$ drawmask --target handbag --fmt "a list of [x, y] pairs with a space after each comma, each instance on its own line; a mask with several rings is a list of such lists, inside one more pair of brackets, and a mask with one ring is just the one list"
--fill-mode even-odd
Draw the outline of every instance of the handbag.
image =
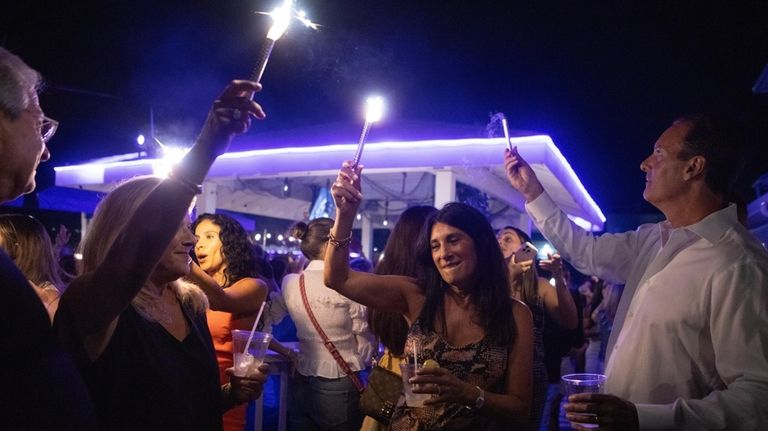
[[400, 396], [403, 392], [403, 384], [401, 376], [398, 375], [379, 365], [375, 365], [370, 373], [368, 381], [368, 385], [361, 394], [359, 401], [359, 408], [361, 412], [383, 424], [388, 425]]
[[350, 367], [342, 357], [333, 343], [327, 336], [320, 326], [313, 313], [307, 298], [304, 280], [304, 274], [302, 273], [299, 280], [301, 297], [302, 297], [303, 304], [312, 323], [318, 333], [321, 337], [325, 346], [340, 367], [352, 381], [358, 392], [363, 393], [364, 387], [356, 373], [352, 371]]
[[309, 318], [323, 341], [325, 346], [340, 367], [352, 381], [360, 394], [359, 403], [359, 408], [362, 413], [388, 426], [398, 400], [403, 391], [402, 377], [378, 365], [373, 367], [368, 379], [368, 386], [364, 387], [357, 375], [351, 369], [322, 329], [312, 311], [306, 295], [303, 273], [299, 280], [301, 297]]

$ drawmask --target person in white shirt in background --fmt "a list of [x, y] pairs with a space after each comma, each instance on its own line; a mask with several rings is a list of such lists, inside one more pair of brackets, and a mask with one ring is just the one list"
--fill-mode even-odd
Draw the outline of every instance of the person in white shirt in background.
[[347, 298], [326, 286], [323, 279], [324, 261], [330, 231], [335, 221], [329, 218], [318, 218], [307, 223], [297, 222], [291, 230], [291, 236], [301, 240], [301, 251], [310, 261], [301, 274], [287, 274], [283, 280], [282, 291], [287, 309], [296, 326], [299, 343], [299, 355], [297, 373], [291, 378], [289, 393], [290, 400], [288, 429], [293, 431], [314, 430], [359, 430], [364, 416], [358, 410], [359, 393], [352, 381], [344, 372], [325, 346], [322, 338], [312, 323], [303, 303], [300, 288], [302, 277], [306, 290], [307, 300], [318, 323], [353, 372], [358, 373], [369, 367], [374, 351], [374, 338], [367, 325], [367, 308]]
[[690, 430], [768, 430], [768, 254], [737, 219], [736, 207], [726, 200], [743, 165], [743, 146], [737, 128], [715, 117], [696, 115], [677, 119], [656, 141], [652, 154], [639, 165], [646, 179], [643, 197], [667, 217], [664, 222], [639, 226], [635, 231], [594, 237], [575, 226], [548, 196], [528, 163], [515, 150], [506, 152], [504, 162], [509, 182], [526, 198], [526, 209], [539, 229], [560, 253], [582, 272], [594, 274], [609, 281], [627, 284], [614, 321], [614, 330], [609, 341], [604, 394], [573, 394], [565, 407], [569, 421], [599, 424], [600, 429], [629, 430], [685, 429]]

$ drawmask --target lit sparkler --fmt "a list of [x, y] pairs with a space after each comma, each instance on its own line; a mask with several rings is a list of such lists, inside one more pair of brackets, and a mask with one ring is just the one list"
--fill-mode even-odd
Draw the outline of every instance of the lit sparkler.
[[271, 12], [255, 12], [257, 13], [270, 16], [273, 20], [273, 24], [270, 28], [261, 49], [258, 59], [250, 77], [250, 81], [260, 82], [275, 43], [287, 30], [292, 19], [296, 19], [309, 28], [317, 31], [318, 25], [307, 18], [305, 11], [297, 11], [294, 7], [294, 0], [284, 0], [282, 5]]
[[506, 117], [502, 114], [501, 115], [502, 126], [504, 134], [507, 147], [510, 152], [514, 151], [513, 150], [513, 147], [511, 141]]
[[361, 134], [354, 159], [353, 166], [357, 166], [361, 158], [365, 143], [371, 127], [374, 123], [380, 120], [383, 115], [384, 105], [384, 101], [382, 97], [369, 97], [366, 101], [366, 118], [363, 130]]

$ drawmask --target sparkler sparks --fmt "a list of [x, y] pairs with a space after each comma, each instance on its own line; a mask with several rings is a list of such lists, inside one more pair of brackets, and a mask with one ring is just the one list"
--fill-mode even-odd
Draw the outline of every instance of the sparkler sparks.
[[269, 16], [273, 19], [273, 24], [270, 28], [263, 44], [256, 64], [250, 77], [251, 81], [260, 82], [275, 43], [285, 32], [288, 28], [292, 19], [296, 19], [307, 27], [317, 31], [319, 25], [313, 22], [306, 17], [306, 13], [302, 10], [297, 10], [294, 4], [294, 0], [284, 0], [282, 5], [271, 12], [263, 12], [257, 11], [256, 13]]
[[365, 143], [370, 130], [371, 126], [382, 118], [384, 109], [384, 101], [382, 97], [369, 97], [366, 101], [366, 119], [363, 130], [361, 134], [354, 159], [353, 166], [357, 166], [361, 158]]

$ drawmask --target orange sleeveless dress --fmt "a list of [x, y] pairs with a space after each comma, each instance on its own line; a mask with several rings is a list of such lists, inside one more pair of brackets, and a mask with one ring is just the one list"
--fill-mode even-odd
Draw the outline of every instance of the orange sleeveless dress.
[[[225, 384], [229, 382], [229, 378], [224, 371], [233, 366], [233, 350], [232, 331], [236, 329], [250, 330], [255, 315], [251, 314], [245, 315], [234, 315], [228, 312], [214, 311], [210, 309], [206, 311], [208, 324], [216, 354], [219, 371], [219, 376], [221, 384]], [[245, 427], [246, 419], [245, 417], [247, 405], [243, 404], [228, 411], [223, 415], [223, 419], [224, 431], [243, 431]]]

